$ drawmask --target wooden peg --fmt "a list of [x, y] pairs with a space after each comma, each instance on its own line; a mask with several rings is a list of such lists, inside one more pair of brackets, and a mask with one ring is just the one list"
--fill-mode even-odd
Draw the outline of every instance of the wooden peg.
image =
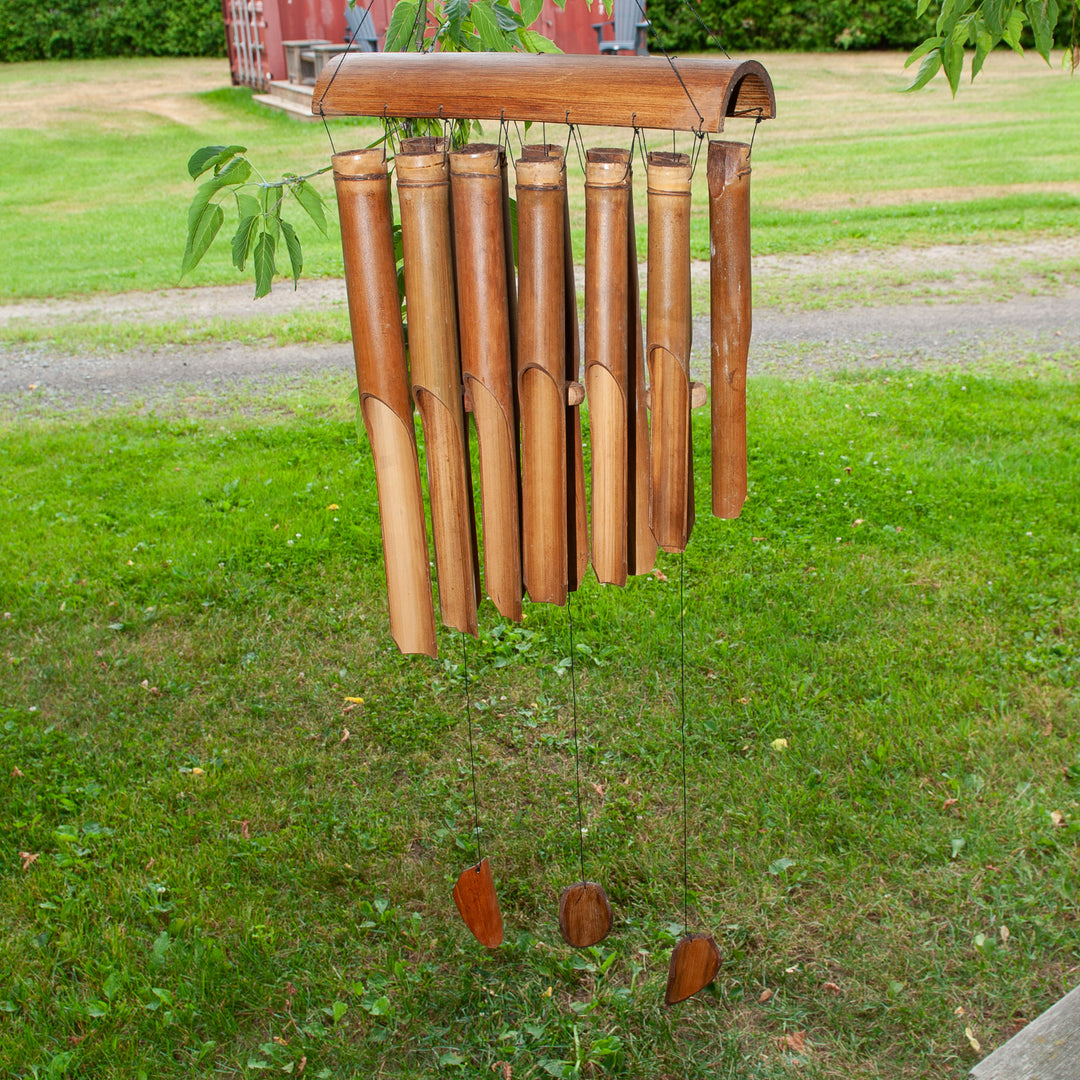
[[672, 951], [664, 1003], [670, 1006], [693, 995], [713, 981], [719, 971], [721, 957], [719, 949], [711, 935], [703, 934], [692, 934], [681, 939]]
[[486, 857], [478, 863], [463, 870], [452, 892], [454, 901], [466, 925], [480, 943], [489, 948], [496, 948], [503, 941], [503, 929], [502, 918], [489, 861]]
[[585, 387], [579, 382], [567, 382], [567, 405], [571, 408], [575, 408], [581, 405], [585, 399]]
[[592, 882], [581, 882], [564, 889], [560, 897], [559, 914], [559, 928], [564, 941], [573, 947], [584, 948], [596, 944], [607, 936], [613, 926], [613, 913], [605, 892], [599, 884]]

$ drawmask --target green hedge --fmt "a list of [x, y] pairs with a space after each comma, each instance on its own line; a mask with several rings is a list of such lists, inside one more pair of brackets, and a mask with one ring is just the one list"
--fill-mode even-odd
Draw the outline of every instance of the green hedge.
[[[743, 53], [756, 50], [779, 49], [812, 51], [838, 49], [911, 48], [933, 33], [939, 5], [934, 3], [922, 19], [915, 19], [915, 0], [768, 0], [703, 0], [694, 6], [728, 51]], [[647, 10], [661, 43], [666, 49], [689, 51], [715, 47], [682, 0], [648, 0]]]
[[136, 56], [217, 56], [225, 54], [225, 40], [220, 0], [101, 0], [97, 4], [78, 0], [56, 0], [40, 5], [21, 0], [0, 0], [0, 62], [61, 58], [94, 58]]

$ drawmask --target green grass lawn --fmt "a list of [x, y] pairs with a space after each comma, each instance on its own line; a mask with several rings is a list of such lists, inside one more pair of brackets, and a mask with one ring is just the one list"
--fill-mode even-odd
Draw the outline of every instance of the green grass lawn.
[[[754, 151], [754, 250], [759, 253], [800, 252], [1076, 232], [1080, 211], [1080, 82], [1030, 56], [995, 55], [983, 76], [951, 102], [943, 79], [913, 96], [897, 92], [907, 83], [900, 54], [812, 55], [777, 54], [763, 57], [777, 87], [778, 117], [760, 127]], [[0, 263], [0, 299], [167, 287], [177, 284], [185, 232], [186, 206], [195, 190], [184, 169], [189, 153], [205, 144], [239, 142], [268, 177], [286, 170], [304, 172], [328, 165], [330, 147], [321, 125], [307, 125], [251, 104], [249, 91], [227, 87], [227, 70], [221, 61], [221, 87], [196, 94], [183, 91], [193, 70], [210, 86], [206, 60], [8, 64], [0, 74], [0, 89], [27, 106], [0, 114], [6, 153], [0, 157], [0, 199], [7, 251], [25, 255]], [[302, 227], [307, 274], [341, 274], [340, 242], [333, 226], [324, 240], [313, 227]], [[237, 281], [227, 243], [221, 244], [189, 278], [192, 285]], [[696, 258], [708, 257], [707, 210], [702, 167], [697, 174], [692, 243]], [[348, 119], [330, 125], [338, 149], [369, 143], [380, 129]], [[579, 260], [583, 243], [581, 167], [572, 149], [568, 170]], [[114, 79], [135, 90], [98, 102], [86, 88]], [[628, 146], [627, 132], [585, 130], [587, 142]], [[644, 176], [638, 175], [636, 209], [643, 222], [638, 237], [644, 254]], [[745, 121], [729, 121], [729, 137], [748, 138], [752, 127]], [[649, 132], [650, 147], [669, 145], [664, 132]], [[547, 127], [548, 140], [564, 141], [566, 129]], [[324, 176], [319, 187], [330, 199], [333, 185]]]
[[[957, 1077], [1000, 1041], [1076, 983], [1080, 818], [1080, 623], [1076, 505], [1080, 395], [1075, 381], [897, 374], [751, 386], [751, 496], [738, 524], [700, 515], [689, 551], [622, 590], [588, 583], [573, 601], [589, 875], [605, 884], [617, 917], [603, 945], [576, 953], [558, 939], [557, 894], [577, 873], [566, 611], [531, 605], [521, 627], [501, 622], [486, 602], [480, 641], [468, 643], [484, 848], [494, 865], [508, 936], [491, 954], [472, 942], [449, 898], [454, 877], [474, 857], [460, 638], [442, 632], [439, 661], [399, 656], [388, 638], [372, 462], [336, 387], [323, 383], [200, 418], [177, 412], [60, 418], [6, 429], [0, 439], [3, 548], [0, 625], [0, 1058], [15, 1077], [400, 1076], [526, 1076]], [[715, 988], [672, 1010], [661, 1005], [669, 950], [682, 922], [678, 624], [680, 571], [685, 574], [691, 927], [715, 932], [725, 959]], [[698, 505], [707, 507], [707, 433], [698, 429]]]

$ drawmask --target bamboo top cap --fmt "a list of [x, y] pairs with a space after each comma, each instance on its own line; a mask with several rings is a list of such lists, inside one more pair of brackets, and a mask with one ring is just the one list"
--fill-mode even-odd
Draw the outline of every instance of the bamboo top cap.
[[597, 148], [586, 151], [585, 180], [586, 186], [599, 187], [621, 187], [629, 184], [631, 175], [629, 151], [624, 149]]
[[469, 145], [450, 153], [450, 170], [452, 175], [500, 175], [505, 158], [505, 152], [500, 145], [479, 143]]
[[759, 62], [715, 58], [611, 57], [510, 53], [365, 53], [336, 58], [325, 66], [314, 91], [312, 109], [315, 114], [535, 121], [706, 132], [722, 131], [727, 117], [772, 118], [775, 114], [775, 95], [769, 74]]
[[565, 188], [565, 174], [564, 161], [560, 152], [558, 157], [544, 156], [531, 159], [524, 157], [515, 162], [516, 177], [518, 187], [533, 187], [559, 189]]
[[707, 167], [710, 184], [718, 184], [722, 186], [733, 183], [740, 177], [748, 176], [751, 172], [750, 145], [745, 143], [730, 141], [711, 141], [708, 150]]
[[331, 158], [335, 177], [349, 179], [380, 179], [388, 175], [388, 165], [382, 148], [368, 148], [337, 153]]
[[677, 194], [690, 194], [692, 173], [689, 155], [684, 153], [652, 152], [647, 157], [647, 180], [650, 191]]
[[426, 136], [403, 139], [395, 161], [399, 186], [434, 184], [446, 182], [449, 174], [448, 165], [449, 142], [445, 139]]

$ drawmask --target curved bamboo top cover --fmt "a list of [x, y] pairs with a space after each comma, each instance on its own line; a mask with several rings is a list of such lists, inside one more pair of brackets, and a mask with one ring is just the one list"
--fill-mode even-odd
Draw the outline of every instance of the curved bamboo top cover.
[[312, 110], [316, 115], [345, 115], [541, 121], [545, 122], [719, 132], [726, 118], [742, 116], [769, 118], [775, 116], [775, 96], [769, 75], [759, 62], [713, 58], [667, 60], [659, 57], [609, 57], [508, 53], [365, 53], [333, 59], [324, 67], [313, 93]]
[[334, 155], [333, 162], [338, 199], [348, 298], [361, 411], [372, 448], [378, 491], [391, 632], [401, 652], [435, 655], [437, 650], [424, 512], [398, 295], [388, 171], [381, 148]]
[[501, 615], [519, 622], [522, 616], [522, 593], [518, 425], [512, 301], [516, 292], [513, 277], [512, 239], [507, 236], [506, 156], [500, 145], [472, 144], [450, 154], [453, 223], [462, 371], [469, 396], [478, 439], [484, 550], [484, 576], [486, 588]]
[[712, 511], [715, 516], [730, 519], [739, 517], [747, 492], [746, 393], [747, 360], [752, 328], [750, 233], [750, 146], [742, 142], [710, 142], [708, 154], [708, 177], [710, 206], [711, 292], [711, 381]]

